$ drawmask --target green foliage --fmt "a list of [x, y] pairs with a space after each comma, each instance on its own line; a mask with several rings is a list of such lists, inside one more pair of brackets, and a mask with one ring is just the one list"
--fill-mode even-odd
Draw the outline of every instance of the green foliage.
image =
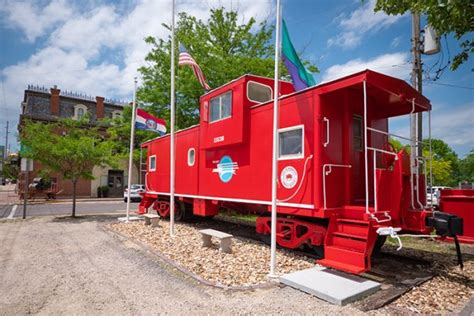
[[466, 182], [474, 182], [474, 150], [471, 150], [470, 152], [465, 158], [460, 160], [459, 163], [460, 174], [459, 181]]
[[7, 158], [3, 167], [3, 177], [7, 179], [11, 179], [16, 180], [18, 179], [19, 172], [19, 168], [18, 164], [12, 162], [11, 158]]
[[[122, 115], [111, 120], [107, 120], [105, 123], [109, 126], [107, 130], [107, 137], [112, 147], [112, 151], [117, 160], [128, 160], [129, 156], [131, 120], [132, 116], [132, 106], [128, 106], [123, 109]], [[157, 137], [159, 135], [153, 132], [135, 129], [133, 161], [139, 171], [140, 155], [140, 144], [150, 139]], [[151, 109], [147, 109], [150, 113], [155, 114]]]
[[399, 140], [394, 138], [390, 138], [389, 140], [389, 144], [392, 145], [396, 152], [398, 152], [402, 149], [406, 149], [409, 153], [409, 146], [403, 145]]
[[474, 12], [472, 2], [467, 0], [431, 0], [427, 1], [411, 0], [377, 0], [375, 11], [383, 11], [388, 14], [393, 15], [404, 14], [408, 12], [412, 12], [427, 15], [428, 23], [435, 28], [440, 36], [445, 34], [454, 33], [455, 38], [461, 42], [460, 45], [461, 50], [453, 59], [451, 65], [451, 70], [456, 70], [459, 66], [469, 58], [469, 54], [473, 54], [474, 48], [473, 30]]
[[73, 209], [72, 216], [75, 216], [75, 190], [78, 179], [93, 179], [92, 170], [94, 166], [116, 165], [112, 155], [112, 147], [110, 143], [103, 140], [98, 127], [93, 127], [88, 125], [87, 117], [84, 120], [76, 121], [69, 119], [47, 124], [39, 122], [26, 122], [21, 131], [20, 139], [22, 146], [29, 148], [24, 154], [24, 158], [29, 158], [40, 162], [46, 172], [53, 173], [60, 173], [64, 178], [72, 181], [73, 185]]
[[[221, 8], [211, 10], [209, 19], [205, 22], [185, 13], [179, 13], [176, 29], [176, 39], [182, 44], [198, 63], [212, 88], [218, 87], [245, 74], [252, 74], [271, 77], [274, 75], [273, 46], [271, 42], [273, 27], [264, 22], [257, 26], [255, 20], [251, 17], [247, 23], [240, 24], [237, 11], [228, 11]], [[170, 84], [170, 61], [171, 39], [165, 40], [148, 37], [145, 41], [153, 47], [151, 51], [146, 57], [149, 66], [139, 68], [143, 78], [143, 85], [138, 92], [139, 101], [147, 110], [169, 122]], [[205, 92], [195, 77], [191, 67], [177, 67], [176, 88], [176, 124], [178, 128], [184, 128], [197, 123], [199, 116], [199, 97]], [[307, 63], [309, 69], [316, 71], [316, 67]], [[282, 76], [287, 75], [286, 69], [282, 66]], [[176, 61], [179, 53], [176, 48]], [[170, 26], [164, 25], [168, 30]]]

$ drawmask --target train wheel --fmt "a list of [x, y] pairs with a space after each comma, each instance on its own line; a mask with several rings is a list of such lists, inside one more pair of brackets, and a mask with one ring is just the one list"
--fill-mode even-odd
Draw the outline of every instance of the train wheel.
[[[154, 203], [153, 207], [161, 218], [168, 219], [169, 219], [170, 215], [170, 201], [158, 200]], [[182, 217], [183, 217], [183, 213], [181, 205], [179, 203], [175, 203], [175, 221], [181, 221]]]

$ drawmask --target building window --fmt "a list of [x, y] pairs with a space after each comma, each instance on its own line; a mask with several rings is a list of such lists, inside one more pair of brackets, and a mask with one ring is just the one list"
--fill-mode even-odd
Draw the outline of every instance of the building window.
[[303, 143], [304, 128], [302, 124], [297, 126], [281, 129], [279, 131], [279, 160], [294, 159], [299, 159], [304, 157], [304, 141]]
[[358, 115], [354, 115], [353, 118], [353, 124], [352, 128], [353, 136], [353, 150], [358, 151], [362, 151], [363, 149], [363, 121], [362, 117]]
[[113, 112], [112, 110], [111, 117], [112, 119], [113, 117], [113, 119], [122, 117], [122, 112], [118, 110], [114, 110]]
[[188, 161], [187, 159], [188, 166], [194, 166], [195, 162], [195, 150], [194, 148], [190, 148], [188, 151]]
[[86, 106], [81, 104], [78, 104], [74, 106], [74, 119], [79, 120], [83, 118], [86, 114], [87, 112], [87, 108]]
[[268, 86], [263, 84], [251, 81], [250, 80], [247, 84], [247, 98], [251, 101], [255, 102], [260, 103], [266, 102], [272, 99], [272, 91], [271, 87]]
[[156, 155], [154, 155], [149, 157], [149, 171], [155, 171], [156, 169]]
[[227, 118], [232, 116], [232, 93], [233, 92], [229, 91], [210, 100], [210, 113], [209, 122], [213, 122]]

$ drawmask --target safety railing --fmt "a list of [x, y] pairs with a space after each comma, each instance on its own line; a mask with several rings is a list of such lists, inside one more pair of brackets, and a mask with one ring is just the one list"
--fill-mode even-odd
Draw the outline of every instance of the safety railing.
[[[335, 164], [324, 164], [322, 169], [322, 173], [323, 177], [322, 176], [323, 186], [323, 203], [324, 209], [327, 209], [326, 186], [326, 176], [328, 176], [332, 171], [332, 167], [345, 168], [352, 168], [352, 166], [351, 165]], [[326, 169], [329, 167], [329, 168], [327, 171]]]
[[[431, 110], [428, 111], [428, 122], [429, 137], [428, 142], [422, 141], [418, 141], [418, 120], [415, 120], [415, 125], [413, 122], [416, 105], [415, 99], [412, 99], [412, 108], [410, 114], [410, 124], [412, 128], [410, 130], [410, 138], [370, 127], [367, 124], [368, 115], [367, 102], [367, 84], [365, 80], [363, 81], [364, 129], [364, 143], [365, 185], [366, 213], [373, 215], [370, 211], [369, 206], [369, 169], [368, 160], [369, 150], [373, 151], [373, 176], [374, 204], [374, 212], [378, 212], [378, 204], [376, 191], [377, 187], [376, 170], [376, 153], [379, 152], [392, 155], [397, 159], [398, 157], [394, 152], [368, 146], [368, 139], [367, 137], [368, 131], [385, 135], [390, 137], [394, 137], [405, 140], [410, 141], [411, 150], [410, 157], [410, 176], [411, 198], [411, 203], [412, 209], [422, 209], [427, 207], [427, 204], [423, 205], [420, 200], [420, 163], [424, 164], [424, 176], [425, 187], [427, 187], [427, 173], [426, 162], [428, 159], [430, 163], [429, 172], [430, 185], [432, 194], [433, 179], [432, 172], [432, 168], [431, 125]], [[422, 150], [425, 143], [429, 145], [429, 159], [416, 154], [420, 145]], [[413, 182], [413, 176], [415, 176], [416, 182], [416, 188]], [[415, 207], [415, 191], [416, 193], [416, 200], [418, 207]], [[393, 94], [392, 92], [388, 91], [389, 93]], [[432, 208], [432, 200], [431, 205]]]

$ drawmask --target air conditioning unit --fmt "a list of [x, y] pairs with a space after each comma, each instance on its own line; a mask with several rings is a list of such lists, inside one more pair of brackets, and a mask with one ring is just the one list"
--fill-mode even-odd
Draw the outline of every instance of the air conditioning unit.
[[440, 44], [439, 37], [436, 31], [432, 26], [428, 25], [427, 24], [424, 28], [424, 37], [423, 54], [430, 55], [438, 53], [440, 50]]

